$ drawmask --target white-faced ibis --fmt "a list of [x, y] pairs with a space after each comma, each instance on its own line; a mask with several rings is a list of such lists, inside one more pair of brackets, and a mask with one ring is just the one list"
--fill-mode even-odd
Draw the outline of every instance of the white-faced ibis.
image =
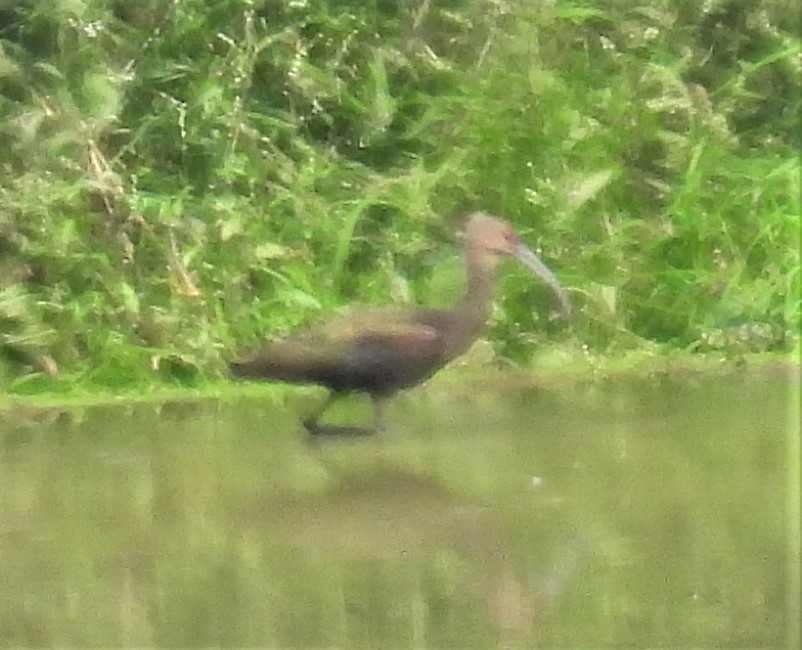
[[[230, 364], [231, 372], [237, 377], [324, 385], [331, 389], [330, 398], [303, 424], [311, 434], [336, 433], [372, 433], [383, 429], [383, 408], [386, 398], [398, 390], [421, 383], [446, 364], [466, 352], [479, 334], [488, 317], [491, 308], [498, 263], [503, 255], [516, 257], [553, 290], [566, 317], [571, 313], [566, 293], [554, 275], [533, 252], [522, 243], [511, 226], [503, 219], [475, 212], [467, 222], [465, 253], [467, 285], [464, 295], [451, 309], [407, 308], [380, 308], [348, 314], [302, 334], [268, 344], [250, 357]], [[374, 420], [372, 429], [325, 427], [318, 424], [320, 417], [336, 398], [353, 391], [369, 393], [374, 406]]]

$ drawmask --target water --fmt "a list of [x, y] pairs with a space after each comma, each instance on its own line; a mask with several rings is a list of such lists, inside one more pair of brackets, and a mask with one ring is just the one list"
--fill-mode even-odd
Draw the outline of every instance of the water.
[[[282, 409], [249, 399], [6, 413], [0, 421], [0, 646], [220, 646], [380, 648], [595, 647], [795, 647], [798, 638], [799, 582], [797, 390], [785, 372], [718, 377], [683, 376], [536, 387], [494, 377], [461, 390], [436, 381], [397, 400], [388, 413], [389, 432], [381, 438], [309, 444], [297, 422], [299, 410], [311, 406], [309, 393]], [[348, 404], [339, 417], [362, 416]]]

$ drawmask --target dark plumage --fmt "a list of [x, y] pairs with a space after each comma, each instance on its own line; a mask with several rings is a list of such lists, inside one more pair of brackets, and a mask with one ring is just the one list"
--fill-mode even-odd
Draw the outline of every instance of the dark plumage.
[[500, 218], [477, 213], [470, 217], [466, 231], [466, 263], [468, 276], [466, 292], [452, 309], [404, 308], [380, 308], [355, 312], [338, 318], [302, 334], [268, 344], [249, 358], [229, 364], [233, 375], [245, 378], [319, 384], [332, 389], [332, 395], [319, 411], [303, 423], [312, 434], [341, 432], [341, 430], [318, 425], [318, 419], [334, 399], [353, 390], [368, 393], [374, 402], [374, 427], [370, 430], [348, 429], [349, 432], [368, 433], [382, 428], [382, 408], [384, 399], [396, 391], [421, 383], [450, 361], [464, 353], [479, 335], [491, 308], [497, 265], [502, 255], [514, 256], [551, 287], [559, 299], [563, 313], [568, 317], [570, 308], [566, 294], [555, 277], [533, 252], [521, 243], [511, 226]]

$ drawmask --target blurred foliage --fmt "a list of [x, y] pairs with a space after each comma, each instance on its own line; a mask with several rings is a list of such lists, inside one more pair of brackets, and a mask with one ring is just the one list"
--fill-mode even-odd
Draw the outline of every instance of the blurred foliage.
[[49, 3], [0, 1], [0, 359], [0, 385], [20, 389], [35, 376], [122, 387], [155, 378], [187, 382], [219, 372], [231, 352], [355, 301], [443, 303], [455, 289], [452, 239], [463, 211], [480, 208], [508, 217], [570, 288], [581, 314], [569, 333], [553, 317], [543, 289], [512, 273], [490, 328], [504, 355], [526, 360], [547, 336], [611, 353], [656, 342], [672, 348], [732, 353], [788, 349], [797, 343], [799, 322], [800, 108], [799, 9], [791, 0], [656, 0], [634, 3], [617, 0], [453, 0], [447, 3], [338, 0], [142, 0], [53, 0]]

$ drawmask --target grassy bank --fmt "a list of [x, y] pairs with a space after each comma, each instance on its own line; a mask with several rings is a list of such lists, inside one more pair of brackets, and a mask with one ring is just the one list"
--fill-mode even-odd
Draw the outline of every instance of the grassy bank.
[[[435, 399], [443, 390], [451, 397], [526, 393], [533, 390], [561, 390], [596, 382], [626, 383], [678, 377], [697, 378], [726, 375], [772, 379], [783, 378], [787, 380], [789, 409], [795, 409], [799, 399], [799, 364], [796, 358], [783, 355], [762, 353], [733, 359], [720, 354], [692, 355], [683, 352], [652, 354], [640, 350], [617, 356], [579, 355], [564, 350], [560, 352], [552, 351], [549, 360], [524, 367], [496, 363], [492, 368], [487, 359], [470, 357], [445, 369], [418, 391]], [[17, 390], [0, 394], [0, 422], [24, 423], [55, 420], [65, 416], [71, 419], [89, 407], [116, 405], [130, 407], [140, 404], [172, 404], [253, 399], [277, 406], [286, 406], [293, 412], [301, 414], [318, 403], [324, 394], [324, 389], [277, 383], [233, 383], [225, 379], [212, 378], [189, 385], [176, 382], [154, 382], [122, 389], [63, 382], [53, 391], [53, 385], [18, 386]], [[353, 406], [359, 403], [356, 397], [348, 402]]]
[[244, 1], [189, 2], [88, 0], [0, 5], [0, 372], [0, 388], [9, 393], [151, 391], [163, 386], [201, 386], [222, 376], [225, 358], [261, 339], [313, 321], [352, 302], [446, 304], [460, 279], [454, 236], [464, 210], [480, 208], [508, 217], [568, 286], [580, 316], [569, 330], [552, 317], [544, 292], [511, 269], [488, 331], [495, 357], [528, 366], [555, 346], [569, 356], [716, 353], [730, 358], [797, 348], [800, 316], [799, 22], [797, 5], [786, 0], [693, 2], [543, 1], [405, 3]]

